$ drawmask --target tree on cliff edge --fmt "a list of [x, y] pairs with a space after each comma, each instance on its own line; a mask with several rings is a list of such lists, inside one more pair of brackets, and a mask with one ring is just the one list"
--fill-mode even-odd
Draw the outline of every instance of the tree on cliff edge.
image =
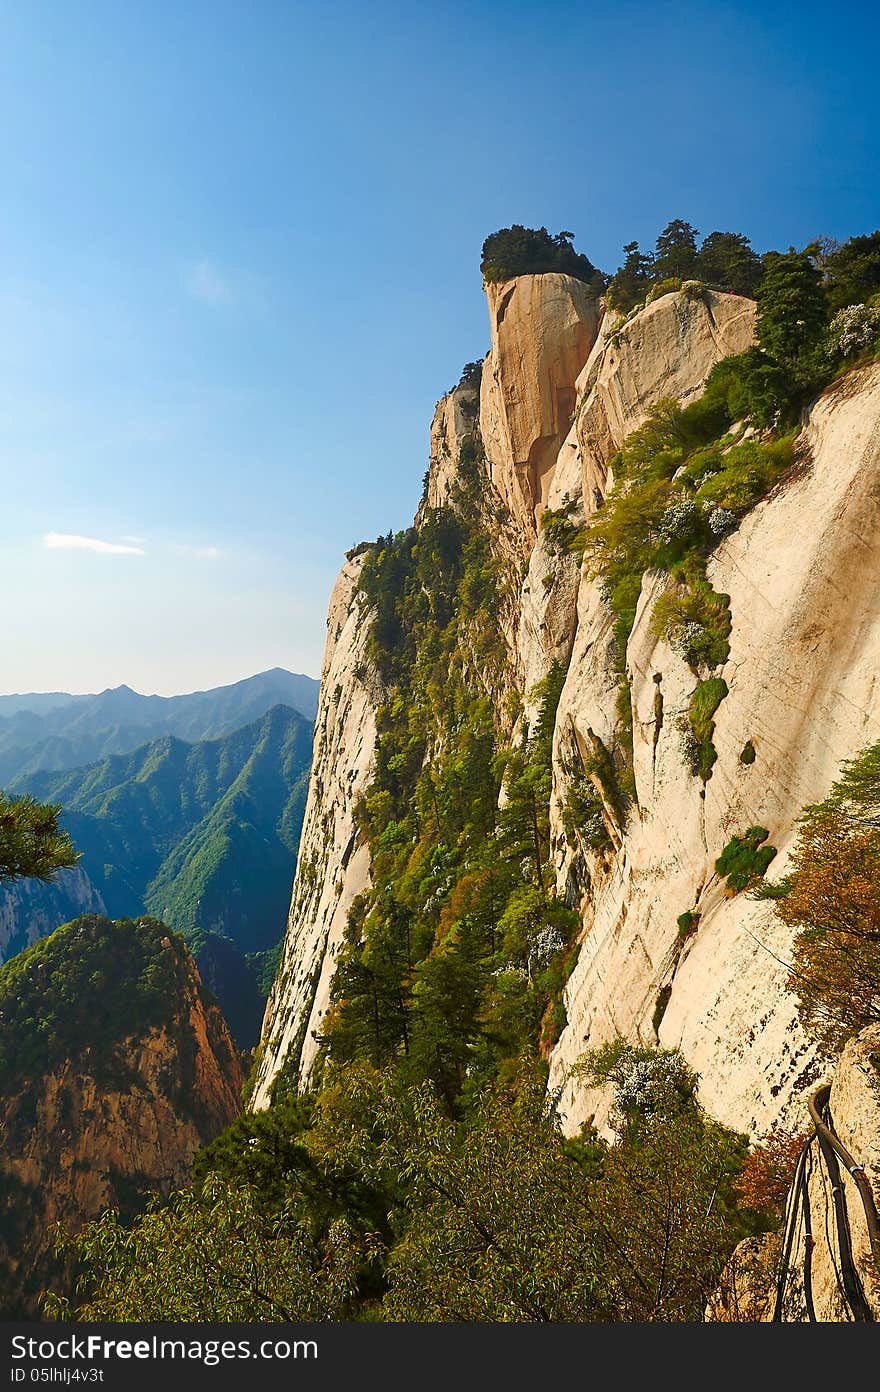
[[552, 236], [545, 227], [534, 229], [515, 224], [509, 228], [500, 229], [487, 237], [483, 244], [480, 268], [486, 282], [502, 282], [520, 275], [555, 272], [567, 274], [590, 285], [598, 296], [605, 289], [606, 278], [584, 255], [575, 251], [572, 245], [574, 234], [564, 230]]
[[609, 283], [607, 293], [607, 305], [625, 314], [644, 298], [650, 286], [652, 277], [652, 259], [650, 255], [641, 252], [637, 240], [625, 245], [623, 249], [625, 259], [623, 264]]
[[839, 778], [823, 802], [805, 808], [800, 820], [800, 832], [790, 874], [772, 891], [781, 920], [796, 931], [792, 953], [793, 972], [789, 984], [798, 998], [799, 1013], [806, 1032], [832, 1054], [840, 1051], [847, 1039], [880, 1020], [880, 796], [880, 744], [874, 744], [844, 765]]
[[757, 336], [761, 349], [790, 374], [795, 382], [811, 381], [817, 371], [816, 358], [817, 347], [828, 322], [828, 310], [823, 291], [821, 275], [814, 258], [815, 248], [811, 246], [798, 253], [793, 248], [786, 254], [771, 252], [764, 257], [765, 276], [758, 293]]
[[687, 279], [695, 275], [697, 270], [696, 229], [689, 223], [680, 219], [671, 220], [657, 237], [653, 263], [653, 277], [657, 282], [670, 278]]

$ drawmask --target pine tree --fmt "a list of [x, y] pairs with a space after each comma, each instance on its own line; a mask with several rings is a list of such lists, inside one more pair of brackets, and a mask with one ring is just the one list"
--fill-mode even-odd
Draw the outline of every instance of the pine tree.
[[623, 249], [625, 260], [609, 284], [606, 297], [609, 307], [626, 313], [645, 296], [650, 285], [652, 261], [650, 256], [641, 252], [637, 240], [625, 245]]
[[786, 254], [770, 253], [765, 257], [766, 275], [758, 293], [757, 335], [761, 347], [766, 354], [789, 371], [797, 381], [805, 381], [815, 370], [815, 350], [829, 318], [820, 273], [815, 263], [812, 247], [808, 247], [799, 253], [792, 249]]
[[697, 258], [696, 270], [698, 278], [717, 289], [753, 298], [762, 279], [763, 270], [760, 258], [752, 248], [748, 238], [741, 234], [715, 231], [711, 233], [704, 239]]
[[13, 799], [0, 791], [0, 885], [25, 877], [47, 882], [53, 879], [58, 870], [75, 866], [80, 857], [67, 834], [59, 826], [60, 806], [37, 803], [30, 795]]
[[826, 292], [831, 310], [835, 310], [850, 304], [867, 302], [880, 293], [880, 230], [867, 235], [855, 236], [842, 245], [833, 244], [825, 258], [823, 268]]
[[655, 249], [654, 264], [654, 280], [660, 281], [670, 278], [688, 279], [696, 275], [697, 271], [696, 229], [688, 223], [676, 218], [668, 224], [658, 236]]

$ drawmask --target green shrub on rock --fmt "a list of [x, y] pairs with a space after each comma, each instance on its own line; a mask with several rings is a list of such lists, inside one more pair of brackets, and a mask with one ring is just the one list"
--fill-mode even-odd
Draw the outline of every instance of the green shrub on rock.
[[715, 869], [718, 874], [726, 878], [728, 895], [733, 895], [747, 889], [757, 880], [762, 879], [770, 863], [776, 855], [776, 848], [765, 844], [769, 835], [767, 828], [752, 826], [740, 835], [731, 839], [715, 862]]

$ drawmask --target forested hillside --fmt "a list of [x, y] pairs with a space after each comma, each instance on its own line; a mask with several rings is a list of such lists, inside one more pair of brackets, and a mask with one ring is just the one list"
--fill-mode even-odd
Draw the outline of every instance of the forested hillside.
[[[167, 735], [136, 750], [75, 771], [29, 775], [23, 781], [41, 800], [63, 806], [63, 822], [82, 856], [78, 869], [87, 877], [111, 918], [130, 918], [148, 912], [186, 935], [206, 980], [221, 1000], [237, 1039], [247, 1047], [256, 1043], [266, 993], [261, 988], [261, 955], [277, 945], [285, 922], [307, 788], [312, 734], [310, 722], [287, 706], [276, 706], [258, 721], [220, 739], [191, 744]], [[52, 886], [41, 893], [51, 900]]]
[[0, 1283], [0, 1318], [35, 1316], [42, 1287], [54, 1280], [71, 1290], [73, 1267], [53, 1252], [56, 1222], [74, 1230], [111, 1206], [129, 1219], [145, 1207], [153, 1191], [164, 1195], [186, 1179], [194, 1153], [236, 1116], [241, 1078], [239, 1059], [219, 1010], [200, 983], [191, 957], [180, 937], [150, 918], [114, 922], [89, 914], [60, 929], [0, 968]]

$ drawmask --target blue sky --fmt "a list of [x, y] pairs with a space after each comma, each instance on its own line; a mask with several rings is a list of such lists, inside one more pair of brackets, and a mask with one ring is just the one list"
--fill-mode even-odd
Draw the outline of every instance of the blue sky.
[[[490, 340], [477, 263], [485, 234], [514, 221], [572, 230], [595, 264], [613, 271], [628, 239], [650, 246], [665, 221], [680, 215], [701, 229], [746, 231], [759, 251], [880, 226], [875, 66], [880, 18], [873, 4], [705, 3], [383, 3], [169, 0], [0, 0], [0, 545], [7, 588], [0, 653], [0, 690], [94, 690], [120, 683], [163, 694], [218, 684], [276, 664], [318, 674], [327, 600], [344, 549], [412, 519], [426, 462], [433, 403]], [[70, 537], [101, 541], [110, 551], [72, 545]]]

